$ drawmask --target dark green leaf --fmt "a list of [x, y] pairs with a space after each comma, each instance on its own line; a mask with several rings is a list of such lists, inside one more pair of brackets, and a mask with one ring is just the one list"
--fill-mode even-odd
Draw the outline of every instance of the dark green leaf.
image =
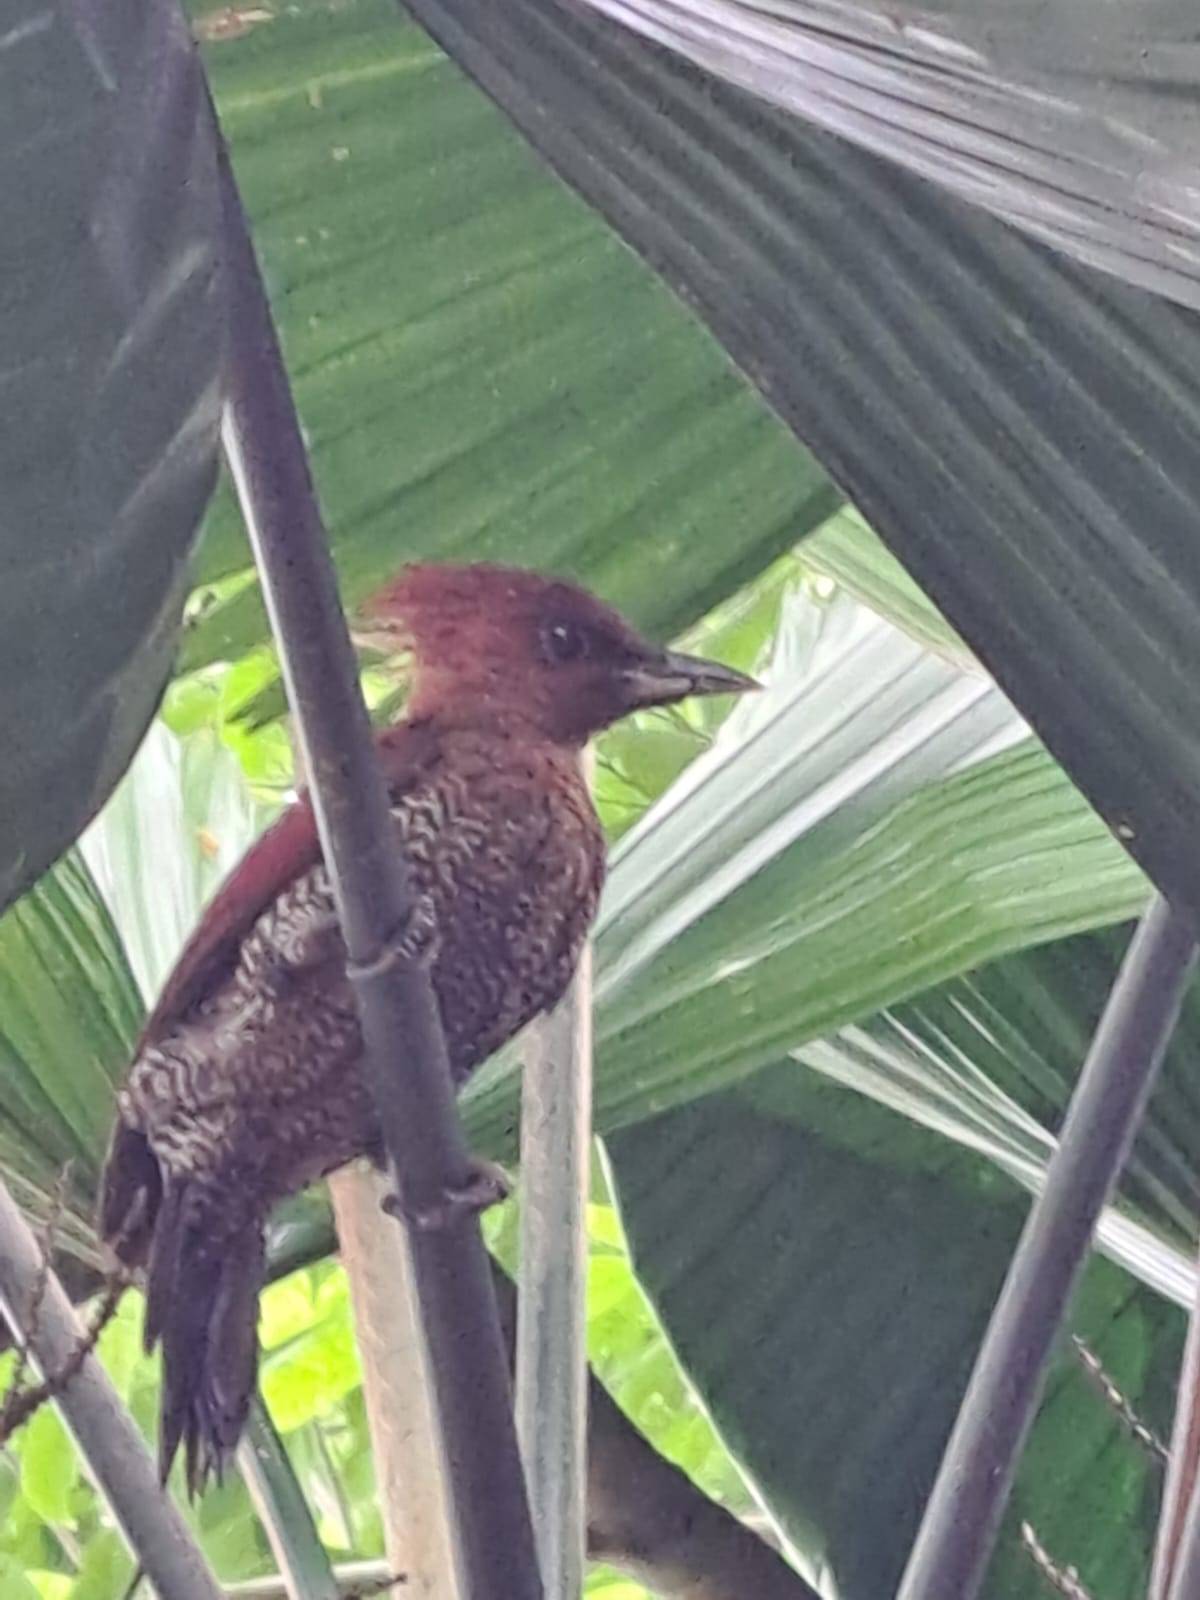
[[1069, 262], [897, 168], [780, 113], [583, 9], [549, 0], [411, 0], [410, 8], [516, 122], [540, 153], [693, 305], [791, 428], [808, 443], [1163, 889], [1200, 913], [1200, 857], [1194, 849], [1200, 789], [1200, 679], [1191, 666], [1200, 627], [1200, 562], [1196, 561], [1195, 507], [1200, 498], [1200, 326], [1192, 313]]
[[948, 188], [1084, 260], [1195, 306], [1200, 305], [1200, 217], [1188, 175], [1198, 155], [1193, 106], [1200, 89], [1194, 14], [1184, 0], [1114, 0], [1106, 5], [980, 0], [880, 0], [849, 7], [822, 0], [798, 0], [765, 9], [746, 0], [588, 0], [597, 10], [661, 42], [721, 77]]
[[[1130, 934], [1128, 924], [1029, 949], [965, 974], [795, 1052], [798, 1059], [830, 1078], [981, 1154], [1028, 1187], [1040, 1184], [1060, 1122]], [[1200, 1031], [1200, 984], [1193, 984], [1121, 1184], [1122, 1204], [1111, 1209], [1100, 1226], [1098, 1243], [1108, 1254], [1180, 1304], [1191, 1304], [1191, 1242], [1200, 1223], [1200, 1100], [1196, 1092], [1194, 1062]], [[824, 1136], [838, 1138], [834, 1123], [826, 1122]]]
[[[836, 1146], [804, 1126], [813, 1077], [790, 1062], [766, 1072], [740, 1092], [717, 1095], [617, 1135], [609, 1144], [637, 1269], [718, 1425], [802, 1554], [810, 1576], [830, 1575], [844, 1600], [876, 1600], [894, 1590], [1023, 1215], [1019, 1192], [985, 1163], [867, 1103], [854, 1107], [846, 1142]], [[1063, 1349], [1023, 1467], [987, 1592], [989, 1600], [1030, 1600], [1038, 1580], [1017, 1540], [1017, 1524], [1027, 1517], [1061, 1563], [1077, 1565], [1096, 1600], [1134, 1600], [1143, 1593], [1158, 1475]], [[1175, 1370], [1185, 1323], [1181, 1312], [1106, 1263], [1095, 1263], [1076, 1301], [1071, 1320], [1134, 1402], [1156, 1401], [1155, 1425], [1163, 1429], [1164, 1376]]]
[[100, 807], [130, 759], [155, 707], [175, 652], [191, 547], [215, 474], [221, 318], [215, 267], [216, 194], [213, 142], [201, 78], [182, 21], [172, 5], [119, 3], [86, 10], [15, 0], [5, 10], [0, 48], [0, 184], [6, 216], [0, 250], [0, 384], [5, 422], [0, 438], [0, 719], [0, 910], [37, 877]]
[[[72, 1176], [66, 1193], [75, 1211], [87, 1215], [94, 1200], [97, 1163], [106, 1142], [112, 1114], [114, 1082], [123, 1068], [141, 1013], [140, 1001], [113, 923], [80, 857], [68, 856], [0, 919], [0, 1072], [4, 1086], [0, 1149], [7, 1181], [16, 1181], [23, 1202], [39, 1197], [43, 1213], [61, 1170], [70, 1162]], [[74, 1238], [70, 1206], [62, 1228]], [[22, 1185], [33, 1184], [32, 1196]]]

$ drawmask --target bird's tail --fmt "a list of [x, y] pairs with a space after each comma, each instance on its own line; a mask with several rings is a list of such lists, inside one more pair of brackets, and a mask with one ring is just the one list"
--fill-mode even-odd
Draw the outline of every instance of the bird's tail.
[[147, 1350], [161, 1340], [163, 1352], [163, 1381], [159, 1436], [160, 1471], [164, 1481], [182, 1441], [189, 1494], [196, 1495], [213, 1472], [219, 1480], [244, 1428], [255, 1386], [257, 1369], [257, 1309], [265, 1268], [262, 1220], [251, 1216], [234, 1229], [215, 1224], [202, 1195], [189, 1180], [168, 1175], [148, 1261], [145, 1336]]
[[100, 1216], [102, 1234], [126, 1267], [144, 1267], [146, 1284], [144, 1339], [147, 1352], [162, 1342], [163, 1371], [159, 1437], [159, 1470], [164, 1483], [182, 1442], [189, 1493], [195, 1497], [212, 1473], [220, 1478], [243, 1429], [255, 1387], [257, 1368], [257, 1307], [264, 1271], [263, 1225], [256, 1214], [231, 1222], [226, 1207], [213, 1207], [211, 1192], [162, 1167], [141, 1132], [124, 1126], [116, 1134], [106, 1169]]

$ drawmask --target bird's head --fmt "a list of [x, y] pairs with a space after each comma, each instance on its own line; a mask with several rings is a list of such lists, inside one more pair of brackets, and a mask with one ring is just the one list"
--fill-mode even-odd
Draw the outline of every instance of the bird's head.
[[646, 640], [614, 610], [574, 584], [523, 570], [489, 565], [411, 565], [361, 608], [356, 639], [390, 653], [410, 651], [414, 668], [409, 716], [436, 715], [528, 725], [555, 742], [576, 745], [633, 710], [673, 703], [693, 695], [736, 694], [758, 687], [752, 678], [720, 664], [662, 648]]

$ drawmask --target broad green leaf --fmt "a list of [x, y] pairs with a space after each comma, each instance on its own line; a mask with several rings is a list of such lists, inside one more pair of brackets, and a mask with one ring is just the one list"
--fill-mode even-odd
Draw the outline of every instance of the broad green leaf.
[[209, 1489], [196, 1509], [189, 1508], [187, 1514], [218, 1577], [225, 1581], [259, 1575], [275, 1569], [275, 1562], [262, 1526], [239, 1475], [230, 1475], [223, 1486]]
[[206, 731], [182, 745], [156, 724], [101, 819], [89, 829], [80, 852], [65, 858], [0, 919], [0, 1073], [5, 1091], [0, 1127], [0, 1157], [19, 1194], [45, 1213], [57, 1176], [69, 1165], [68, 1203], [59, 1243], [91, 1253], [76, 1217], [90, 1217], [100, 1160], [111, 1128], [115, 1085], [124, 1071], [143, 1012], [143, 999], [154, 995], [224, 872], [240, 857], [270, 813], [249, 796], [236, 758]]
[[[795, 1051], [795, 1062], [757, 1073], [737, 1092], [694, 1107], [710, 1132], [697, 1157], [718, 1201], [708, 1210], [685, 1203], [664, 1223], [658, 1186], [674, 1181], [673, 1141], [688, 1112], [675, 1113], [612, 1140], [624, 1213], [643, 1272], [672, 1338], [740, 1460], [805, 1550], [830, 1554], [843, 1595], [890, 1593], [938, 1459], [936, 1443], [923, 1455], [919, 1432], [906, 1432], [902, 1381], [885, 1369], [881, 1382], [897, 1384], [895, 1399], [861, 1391], [882, 1360], [878, 1342], [859, 1354], [857, 1375], [822, 1391], [829, 1427], [818, 1437], [842, 1465], [825, 1499], [829, 1463], [788, 1453], [795, 1419], [782, 1415], [777, 1430], [720, 1352], [696, 1356], [720, 1297], [741, 1305], [742, 1287], [727, 1274], [761, 1275], [768, 1285], [751, 1315], [781, 1327], [779, 1338], [811, 1350], [813, 1296], [778, 1263], [784, 1233], [767, 1212], [773, 1193], [745, 1205], [728, 1188], [750, 1153], [778, 1139], [794, 1163], [869, 1159], [888, 1197], [871, 1215], [850, 1212], [826, 1238], [831, 1260], [803, 1277], [820, 1276], [820, 1303], [851, 1347], [894, 1319], [898, 1297], [889, 1278], [867, 1263], [853, 1292], [839, 1288], [842, 1253], [858, 1261], [870, 1247], [855, 1238], [884, 1230], [896, 1252], [911, 1245], [914, 1230], [899, 1198], [914, 1188], [942, 1185], [927, 1216], [928, 1272], [962, 1278], [945, 1251], [964, 1213], [963, 1184], [993, 1205], [1008, 1205], [1014, 1180], [1028, 1191], [1040, 1189], [1063, 1111], [1130, 931], [1121, 926], [1043, 945], [986, 965]], [[1194, 1236], [1200, 1217], [1200, 1128], [1193, 1069], [1200, 1010], [1200, 984], [1192, 990], [1115, 1203], [1102, 1217], [1096, 1246], [1146, 1284], [1153, 1295], [1108, 1268], [1093, 1267], [1075, 1322], [1116, 1382], [1163, 1437], [1168, 1431], [1183, 1318], [1194, 1297]], [[1061, 1363], [1042, 1410], [989, 1594], [1024, 1600], [1033, 1574], [1015, 1533], [1027, 1519], [1062, 1566], [1078, 1565], [1093, 1596], [1135, 1600], [1143, 1594], [1158, 1484], [1104, 1412], [1079, 1406], [1076, 1379], [1063, 1383]], [[929, 1313], [930, 1355], [905, 1356], [906, 1382], [929, 1385], [925, 1400], [911, 1402], [949, 1427], [960, 1390], [948, 1385], [939, 1299], [918, 1281], [906, 1286], [904, 1304]], [[984, 1309], [1006, 1263], [1004, 1247], [990, 1257], [986, 1216], [973, 1261]], [[863, 1441], [872, 1404], [912, 1449], [883, 1449]], [[900, 1496], [896, 1540], [880, 1552], [881, 1498]], [[954, 1359], [965, 1378], [977, 1336], [964, 1327]], [[797, 1199], [796, 1233], [829, 1227]], [[857, 1491], [846, 1483], [864, 1457], [878, 1464]], [[685, 1284], [689, 1270], [711, 1286], [712, 1303]], [[731, 1251], [728, 1218], [737, 1213], [738, 1245]], [[1096, 1283], [1116, 1285], [1110, 1298], [1092, 1295]], [[756, 1344], [756, 1362], [783, 1371]], [[753, 1342], [753, 1322], [737, 1336]]]
[[896, 167], [766, 106], [584, 8], [554, 0], [409, 0], [409, 9], [504, 109], [548, 163], [603, 214], [705, 321], [795, 434], [811, 448], [1163, 890], [1200, 915], [1200, 858], [1194, 848], [1200, 787], [1200, 677], [1191, 669], [1200, 618], [1194, 506], [1200, 498], [1200, 327], [1194, 314], [1062, 258]]
[[123, 1594], [133, 1575], [134, 1561], [120, 1536], [112, 1529], [102, 1532], [90, 1542], [71, 1594], [71, 1600], [112, 1600]]
[[99, 1343], [99, 1354], [110, 1378], [122, 1399], [128, 1404], [135, 1385], [144, 1375], [145, 1368], [151, 1364], [143, 1354], [142, 1335], [142, 1318], [143, 1302], [139, 1293], [127, 1293], [121, 1300], [113, 1317], [103, 1331]]
[[0, 334], [4, 427], [0, 436], [0, 691], [0, 910], [31, 884], [77, 835], [114, 787], [150, 720], [175, 654], [192, 544], [215, 477], [221, 315], [216, 270], [215, 149], [201, 77], [181, 19], [171, 4], [102, 6], [93, 14], [31, 0], [13, 0], [5, 9], [0, 47], [0, 185], [6, 217], [0, 253]]
[[[213, 89], [263, 260], [344, 588], [353, 602], [411, 556], [504, 559], [578, 575], [658, 635], [673, 635], [737, 589], [829, 513], [841, 497], [731, 369], [714, 343], [601, 224], [537, 165], [517, 136], [414, 27], [400, 27], [391, 0], [301, 0], [236, 33], [200, 28]], [[257, 586], [228, 580], [247, 571], [250, 559], [228, 494], [213, 507], [200, 560], [199, 579], [216, 584], [193, 616], [184, 658], [188, 666], [240, 656], [267, 636]]]
[[[841, 1145], [806, 1125], [812, 1075], [787, 1062], [732, 1092], [718, 1094], [618, 1134], [608, 1142], [636, 1266], [692, 1379], [722, 1432], [799, 1551], [806, 1574], [845, 1600], [873, 1600], [893, 1592], [1022, 1219], [1020, 1191], [982, 1160], [866, 1101], [853, 1106]], [[1063, 1346], [1021, 1475], [987, 1591], [988, 1600], [1030, 1600], [1037, 1578], [1017, 1540], [1017, 1524], [1027, 1518], [1063, 1565], [1078, 1564], [1092, 1593], [1108, 1600], [1136, 1600], [1143, 1592], [1158, 1475]], [[1180, 1310], [1102, 1261], [1093, 1265], [1072, 1311], [1072, 1325], [1160, 1431], [1186, 1323]]]
[[305, 1321], [299, 1315], [293, 1279], [270, 1288], [263, 1332], [264, 1351], [260, 1372], [261, 1391], [275, 1425], [286, 1434], [320, 1417], [328, 1417], [342, 1400], [362, 1382], [345, 1278], [340, 1272], [322, 1279], [318, 1288], [310, 1277], [304, 1288], [309, 1290], [310, 1314]]
[[[73, 1576], [63, 1573], [35, 1569], [31, 1569], [24, 1576], [40, 1600], [71, 1600], [75, 1581]], [[0, 1582], [5, 1581], [5, 1569], [0, 1562]], [[6, 1596], [14, 1591], [5, 1586], [4, 1592]], [[19, 1600], [21, 1592], [19, 1587], [15, 1592]]]
[[[1040, 1189], [1061, 1118], [1127, 942], [1129, 927], [1102, 930], [1011, 955], [796, 1050], [796, 1059], [832, 1081], [899, 1112], [911, 1121], [980, 1154], [1028, 1189]], [[1200, 1220], [1200, 1112], [1194, 1090], [1194, 1056], [1200, 1021], [1200, 986], [1193, 985], [1121, 1182], [1121, 1201], [1106, 1212], [1097, 1234], [1097, 1247], [1182, 1307], [1193, 1303], [1193, 1239]], [[826, 1139], [854, 1138], [850, 1125], [841, 1133], [837, 1114], [819, 1120]]]
[[292, 1592], [306, 1600], [339, 1600], [341, 1590], [314, 1523], [313, 1516], [285, 1446], [259, 1402], [252, 1405], [245, 1433], [239, 1449], [239, 1467], [265, 1524], [271, 1528], [273, 1549]]
[[846, 506], [807, 538], [799, 555], [803, 564], [936, 653], [945, 655], [967, 669], [977, 665], [964, 645], [931, 602], [854, 508]]
[[180, 741], [158, 721], [151, 728], [131, 768], [106, 809], [81, 842], [82, 852], [119, 928], [123, 945], [146, 1003], [153, 1001], [199, 918], [203, 906], [269, 820], [272, 809], [254, 802], [236, 756], [206, 727]]
[[1196, 129], [1183, 106], [1200, 90], [1193, 19], [1185, 5], [1123, 1], [1103, 7], [1022, 0], [940, 0], [934, 4], [872, 0], [851, 8], [819, 0], [799, 0], [766, 9], [743, 0], [586, 0], [606, 17], [668, 47], [708, 71], [952, 191], [1081, 259], [1200, 307], [1200, 216], [1184, 176], [1197, 157]]

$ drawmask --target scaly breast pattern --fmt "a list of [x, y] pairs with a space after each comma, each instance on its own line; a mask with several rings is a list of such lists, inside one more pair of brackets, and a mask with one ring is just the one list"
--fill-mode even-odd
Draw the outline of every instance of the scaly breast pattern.
[[[122, 1114], [145, 1131], [161, 1161], [211, 1190], [231, 1216], [249, 1206], [257, 1210], [374, 1146], [376, 1135], [370, 1102], [358, 1068], [361, 1042], [326, 870], [319, 865], [298, 878], [259, 918], [227, 977], [169, 1033], [142, 1050], [122, 1094]], [[426, 778], [398, 800], [393, 813], [417, 883], [435, 913], [437, 946], [432, 973], [455, 1079], [459, 1082], [536, 1014], [554, 1005], [569, 981], [598, 902], [605, 860], [602, 833], [573, 757], [559, 751], [518, 748], [506, 741], [462, 733], [448, 745]]]

